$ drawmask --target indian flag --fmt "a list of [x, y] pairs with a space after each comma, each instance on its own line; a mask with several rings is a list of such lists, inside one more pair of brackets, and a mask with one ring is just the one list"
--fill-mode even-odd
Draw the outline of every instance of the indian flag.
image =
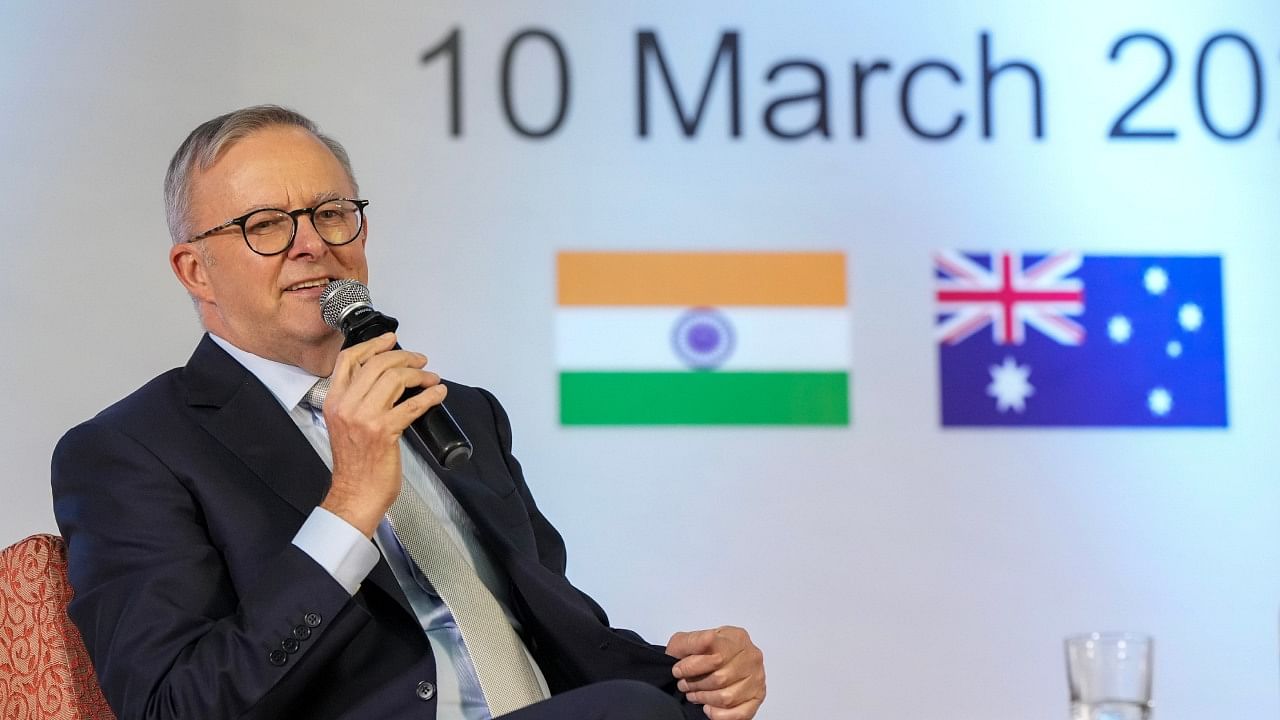
[[848, 425], [851, 340], [843, 252], [560, 252], [558, 258], [557, 356], [562, 425]]

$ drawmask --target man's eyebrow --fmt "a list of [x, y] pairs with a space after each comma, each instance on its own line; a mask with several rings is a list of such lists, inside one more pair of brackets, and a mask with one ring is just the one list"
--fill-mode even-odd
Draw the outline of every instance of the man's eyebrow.
[[330, 200], [338, 199], [343, 197], [341, 193], [334, 191], [330, 191], [326, 192], [320, 192], [313, 195], [311, 199], [311, 206], [314, 207], [314, 206]]
[[[314, 207], [327, 201], [342, 198], [343, 194], [336, 191], [323, 191], [314, 194], [310, 200], [310, 207]], [[282, 208], [277, 205], [268, 203], [260, 203], [244, 209], [241, 215], [246, 215], [261, 210], [273, 209], [276, 210], [287, 210], [286, 208]]]

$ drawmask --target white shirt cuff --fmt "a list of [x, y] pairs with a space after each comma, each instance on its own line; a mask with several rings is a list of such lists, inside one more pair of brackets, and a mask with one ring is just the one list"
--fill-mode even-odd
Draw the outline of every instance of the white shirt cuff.
[[352, 595], [356, 594], [362, 581], [377, 564], [380, 554], [375, 545], [358, 530], [341, 518], [317, 505], [293, 538], [293, 544], [312, 558]]

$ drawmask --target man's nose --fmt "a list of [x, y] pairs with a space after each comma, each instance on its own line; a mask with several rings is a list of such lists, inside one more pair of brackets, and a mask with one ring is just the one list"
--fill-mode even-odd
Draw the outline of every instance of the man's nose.
[[297, 225], [293, 244], [289, 252], [289, 257], [318, 257], [328, 252], [328, 246], [315, 229], [311, 214], [308, 213], [295, 219]]

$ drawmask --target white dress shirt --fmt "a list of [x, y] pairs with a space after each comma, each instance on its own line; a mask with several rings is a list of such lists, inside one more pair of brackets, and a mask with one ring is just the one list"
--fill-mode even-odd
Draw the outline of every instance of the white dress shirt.
[[[449, 609], [401, 547], [385, 517], [377, 528], [373, 543], [346, 521], [317, 505], [295, 536], [292, 543], [308, 554], [353, 596], [377, 562], [380, 548], [425, 633], [436, 659], [437, 720], [491, 720], [469, 653]], [[445, 529], [501, 606], [518, 634], [520, 626], [510, 609], [509, 585], [478, 539], [474, 525], [444, 484], [403, 437], [400, 442], [403, 475], [441, 522]], [[254, 375], [269, 389], [330, 469], [333, 463], [324, 416], [300, 401], [319, 378], [301, 369], [254, 355], [211, 333], [210, 337]], [[527, 648], [522, 645], [545, 697], [550, 695], [545, 679]]]

